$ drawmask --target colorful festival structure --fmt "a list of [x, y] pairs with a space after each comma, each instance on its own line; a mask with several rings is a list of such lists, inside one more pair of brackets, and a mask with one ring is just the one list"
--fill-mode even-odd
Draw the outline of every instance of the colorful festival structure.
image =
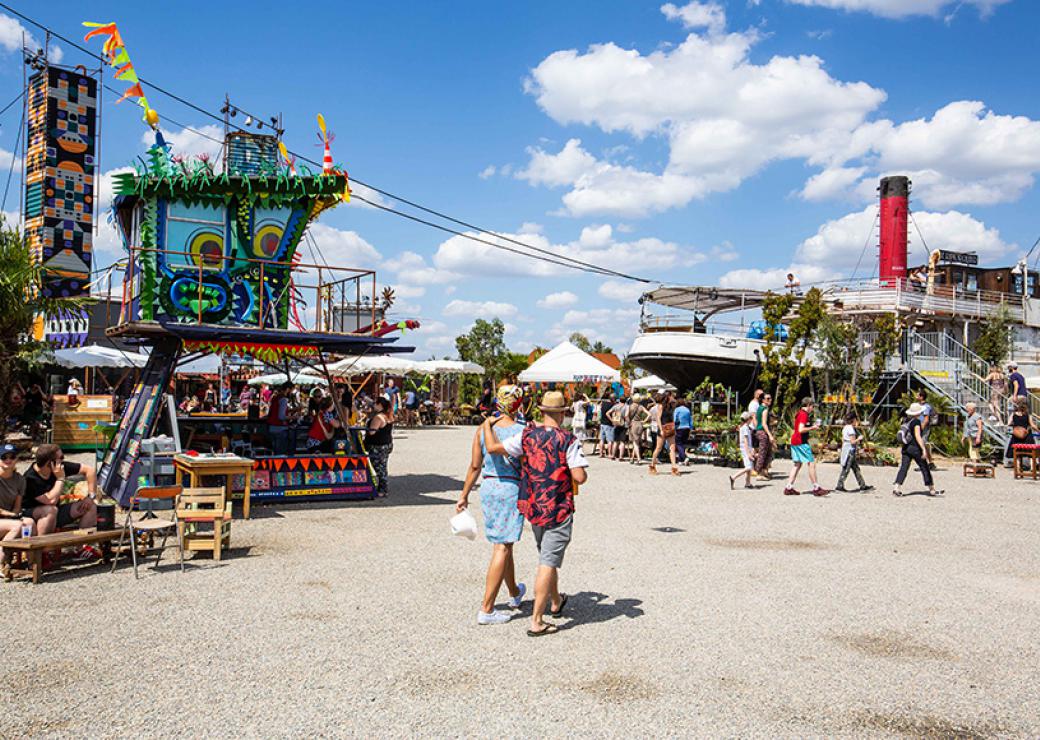
[[[228, 128], [220, 160], [179, 157], [166, 143], [116, 25], [91, 23], [87, 38], [104, 37], [103, 55], [119, 79], [131, 84], [121, 99], [135, 99], [156, 137], [142, 165], [115, 178], [113, 217], [128, 255], [118, 322], [107, 330], [108, 335], [151, 347], [150, 355], [101, 466], [100, 483], [106, 493], [125, 505], [145, 473], [141, 442], [155, 434], [160, 416], [174, 407], [163, 399], [179, 360], [212, 353], [247, 355], [286, 372], [291, 363], [323, 369], [328, 353], [357, 356], [369, 353], [408, 352], [411, 348], [393, 346], [392, 330], [417, 327], [415, 320], [388, 325], [377, 306], [375, 272], [326, 264], [304, 264], [299, 249], [309, 223], [329, 208], [350, 199], [347, 172], [331, 163], [331, 136], [318, 116], [325, 154], [321, 173], [296, 165], [278, 137]], [[97, 80], [60, 67], [47, 65], [31, 79], [26, 217], [35, 255], [44, 267], [43, 292], [56, 297], [83, 295], [89, 288], [95, 174]], [[374, 498], [373, 471], [356, 430], [338, 442], [336, 453], [309, 455], [293, 447], [281, 455], [263, 443], [266, 421], [250, 415], [209, 416], [220, 437], [253, 460], [252, 497], [258, 499]], [[346, 429], [350, 418], [336, 401], [336, 413]], [[231, 488], [240, 491], [246, 483], [238, 479]]]

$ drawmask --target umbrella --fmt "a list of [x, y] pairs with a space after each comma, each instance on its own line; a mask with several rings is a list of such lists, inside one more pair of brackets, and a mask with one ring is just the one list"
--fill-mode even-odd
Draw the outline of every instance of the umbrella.
[[676, 390], [676, 388], [659, 377], [655, 375], [651, 375], [631, 382], [631, 386], [633, 390]]
[[[253, 386], [264, 384], [271, 386], [279, 386], [287, 382], [287, 376], [283, 373], [275, 373], [255, 377], [247, 381], [248, 385]], [[300, 372], [291, 374], [291, 382], [297, 385], [327, 385], [328, 381], [322, 376]]]
[[474, 374], [483, 375], [485, 371], [483, 367], [478, 364], [472, 362], [456, 360], [429, 360], [416, 363], [418, 371], [433, 374]]
[[143, 368], [148, 360], [148, 356], [137, 352], [122, 351], [114, 348], [97, 345], [89, 345], [82, 347], [58, 350], [54, 352], [55, 363], [63, 367], [73, 369], [90, 368]]

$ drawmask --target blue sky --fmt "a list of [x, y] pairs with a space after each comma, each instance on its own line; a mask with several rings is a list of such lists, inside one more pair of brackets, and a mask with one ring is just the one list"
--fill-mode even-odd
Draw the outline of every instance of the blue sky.
[[[333, 154], [356, 177], [449, 214], [547, 248], [662, 282], [769, 287], [791, 268], [806, 282], [851, 276], [866, 242], [859, 278], [875, 269], [874, 188], [880, 174], [909, 173], [915, 181], [915, 214], [929, 248], [976, 249], [987, 263], [1012, 263], [1040, 236], [1035, 176], [1040, 170], [1040, 114], [1032, 46], [1040, 6], [1028, 0], [720, 0], [671, 5], [648, 2], [323, 4], [296, 15], [276, 3], [79, 3], [19, 3], [14, 6], [76, 40], [82, 37], [81, 20], [117, 21], [139, 74], [215, 112], [227, 91], [242, 108], [266, 115], [284, 113], [287, 145], [320, 159], [313, 116], [321, 111], [337, 135]], [[478, 318], [502, 317], [514, 350], [549, 344], [580, 330], [624, 352], [638, 327], [637, 285], [543, 266], [370, 209], [351, 205], [325, 214], [313, 232], [330, 262], [378, 268], [381, 282], [397, 287], [399, 314], [421, 318], [425, 328], [406, 337], [424, 356], [454, 354], [453, 338]], [[137, 108], [106, 97], [102, 171], [123, 166], [146, 148]], [[217, 134], [214, 122], [158, 93], [148, 92], [170, 139], [187, 154], [213, 145], [179, 129], [171, 120]], [[0, 18], [0, 96], [5, 104], [22, 86], [19, 28]], [[9, 164], [19, 117], [15, 108], [0, 119], [0, 165]], [[117, 257], [112, 234], [102, 231], [98, 250], [102, 262]], [[59, 43], [64, 64], [80, 63], [80, 53]], [[924, 259], [919, 237], [912, 234], [911, 261]]]

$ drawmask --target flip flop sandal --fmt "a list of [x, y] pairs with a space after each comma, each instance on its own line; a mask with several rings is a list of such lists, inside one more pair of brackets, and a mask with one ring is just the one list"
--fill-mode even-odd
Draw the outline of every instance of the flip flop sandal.
[[556, 634], [559, 630], [557, 626], [553, 624], [547, 624], [542, 630], [536, 631], [528, 629], [526, 634], [530, 637], [538, 637], [550, 634]]
[[560, 607], [556, 610], [550, 611], [550, 615], [554, 617], [559, 617], [561, 616], [566, 605], [569, 597], [565, 594], [561, 596]]

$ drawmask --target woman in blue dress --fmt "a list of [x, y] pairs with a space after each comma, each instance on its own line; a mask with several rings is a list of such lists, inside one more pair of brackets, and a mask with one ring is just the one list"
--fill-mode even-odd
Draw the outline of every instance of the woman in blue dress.
[[[482, 478], [480, 497], [486, 537], [494, 545], [487, 573], [484, 599], [477, 616], [478, 624], [499, 624], [509, 621], [511, 613], [495, 610], [495, 602], [504, 580], [510, 596], [508, 606], [512, 609], [519, 608], [526, 590], [525, 584], [516, 582], [512, 545], [520, 539], [524, 520], [517, 507], [520, 482], [519, 469], [509, 456], [486, 453], [481, 426], [475, 434], [472, 445], [471, 458], [463, 489], [455, 506], [459, 513], [468, 507], [468, 498], [479, 474]], [[517, 386], [507, 385], [499, 388], [496, 395], [497, 407], [496, 417], [491, 423], [493, 432], [499, 440], [503, 440], [521, 433], [524, 427], [515, 417], [523, 402], [523, 390]]]

